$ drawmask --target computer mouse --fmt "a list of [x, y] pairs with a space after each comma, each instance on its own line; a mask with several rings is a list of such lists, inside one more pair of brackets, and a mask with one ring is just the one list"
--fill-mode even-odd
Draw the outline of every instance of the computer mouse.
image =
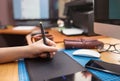
[[100, 53], [94, 50], [90, 49], [79, 49], [75, 51], [74, 50], [73, 55], [83, 56], [90, 57], [94, 57], [98, 58], [102, 55]]
[[84, 31], [82, 29], [78, 28], [66, 28], [62, 30], [62, 33], [65, 35], [81, 35]]

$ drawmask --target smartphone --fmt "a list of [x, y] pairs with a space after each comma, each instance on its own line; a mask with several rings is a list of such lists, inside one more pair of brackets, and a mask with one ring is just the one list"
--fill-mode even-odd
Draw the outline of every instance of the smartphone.
[[94, 69], [106, 72], [118, 75], [120, 75], [120, 65], [109, 63], [101, 61], [95, 60], [90, 60], [85, 66], [85, 67]]
[[100, 79], [91, 73], [87, 71], [82, 71], [78, 72], [66, 75], [61, 76], [54, 78], [52, 78], [44, 81], [102, 81]]

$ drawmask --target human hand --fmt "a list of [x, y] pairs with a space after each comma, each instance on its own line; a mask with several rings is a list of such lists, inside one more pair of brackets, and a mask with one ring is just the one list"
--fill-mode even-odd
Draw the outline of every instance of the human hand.
[[32, 58], [37, 57], [46, 58], [47, 55], [46, 52], [49, 52], [51, 59], [53, 57], [58, 49], [57, 48], [55, 42], [52, 41], [46, 38], [47, 45], [46, 46], [43, 42], [43, 39], [37, 41], [33, 43], [28, 46], [30, 48], [31, 52], [30, 54], [32, 54], [28, 57]]

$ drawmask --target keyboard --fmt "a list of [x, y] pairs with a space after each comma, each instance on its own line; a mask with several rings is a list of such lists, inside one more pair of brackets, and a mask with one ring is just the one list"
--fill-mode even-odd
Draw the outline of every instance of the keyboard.
[[57, 27], [58, 27], [57, 23], [43, 23], [43, 27], [46, 28]]

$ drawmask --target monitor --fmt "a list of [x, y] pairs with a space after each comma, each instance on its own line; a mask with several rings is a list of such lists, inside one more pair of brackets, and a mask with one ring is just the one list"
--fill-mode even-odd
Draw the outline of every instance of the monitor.
[[95, 20], [97, 23], [97, 24], [95, 23], [94, 31], [95, 33], [103, 35], [108, 36], [115, 38], [120, 39], [120, 0], [94, 0], [95, 2], [95, 11], [94, 9], [95, 15]]
[[63, 13], [64, 5], [67, 2], [71, 0], [63, 0], [65, 1], [61, 0], [13, 0], [13, 18], [15, 21], [16, 25], [35, 25], [40, 21], [45, 21], [46, 23], [46, 24], [50, 25], [47, 23], [56, 23], [57, 19], [60, 18], [65, 18], [63, 14], [61, 13]]
[[120, 0], [109, 0], [109, 19], [120, 19]]
[[13, 16], [15, 20], [27, 20], [40, 19], [44, 19], [42, 20], [49, 19], [57, 19], [58, 17], [58, 0], [13, 0], [13, 14], [14, 14]]
[[98, 22], [107, 23], [111, 24], [120, 25], [120, 0], [94, 0], [95, 5], [94, 3], [95, 6], [94, 7], [95, 21]]

